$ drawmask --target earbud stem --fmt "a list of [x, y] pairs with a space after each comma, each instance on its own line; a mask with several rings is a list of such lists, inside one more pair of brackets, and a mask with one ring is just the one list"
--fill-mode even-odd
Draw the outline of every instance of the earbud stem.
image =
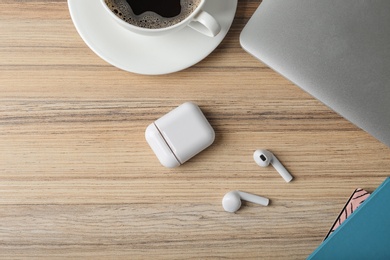
[[287, 170], [280, 162], [276, 157], [277, 156], [273, 156], [273, 160], [272, 158], [271, 163], [273, 166], [278, 172], [281, 176], [286, 182], [290, 182], [293, 178], [292, 176]]
[[243, 200], [254, 203], [259, 204], [264, 206], [268, 206], [269, 202], [269, 199], [264, 197], [259, 196], [252, 194], [240, 191], [237, 191], [239, 194], [242, 200]]

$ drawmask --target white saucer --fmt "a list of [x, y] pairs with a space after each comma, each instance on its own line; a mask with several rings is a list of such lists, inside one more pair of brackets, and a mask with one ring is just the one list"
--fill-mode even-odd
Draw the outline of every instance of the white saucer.
[[135, 73], [153, 75], [172, 73], [190, 67], [203, 59], [211, 53], [220, 43], [226, 35], [233, 21], [237, 6], [237, 0], [208, 0], [204, 8], [209, 13], [220, 23], [222, 30], [216, 37], [212, 38], [201, 34], [188, 27], [168, 35], [155, 37], [141, 36], [128, 31], [117, 24], [105, 11], [99, 1], [95, 0], [68, 0], [68, 5], [73, 22], [78, 32], [87, 45], [99, 56], [109, 63], [123, 70]]

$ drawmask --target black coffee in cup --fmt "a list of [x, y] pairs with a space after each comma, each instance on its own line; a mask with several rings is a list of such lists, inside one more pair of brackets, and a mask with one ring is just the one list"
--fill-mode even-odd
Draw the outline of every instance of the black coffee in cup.
[[152, 29], [158, 29], [172, 26], [184, 20], [198, 7], [202, 0], [105, 0], [107, 5], [113, 13], [126, 22], [133, 25], [140, 27]]

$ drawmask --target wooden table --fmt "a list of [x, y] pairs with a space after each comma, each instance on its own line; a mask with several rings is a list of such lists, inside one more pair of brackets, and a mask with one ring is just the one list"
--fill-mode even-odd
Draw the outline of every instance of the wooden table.
[[[390, 173], [390, 149], [335, 113], [241, 49], [239, 42], [239, 34], [261, 0], [240, 0], [231, 30], [217, 49], [203, 61], [183, 71], [163, 76], [143, 76], [119, 70], [102, 60], [89, 49], [77, 33], [71, 20], [65, 0], [0, 0], [0, 258], [57, 258], [195, 259], [216, 258], [239, 259], [303, 259], [319, 245], [352, 191], [358, 187], [373, 191]], [[162, 167], [144, 139], [144, 130], [149, 123], [187, 100], [199, 105], [215, 130], [217, 138], [212, 146], [182, 166], [172, 169]], [[224, 193], [237, 189], [269, 197], [272, 203], [267, 207], [247, 203], [235, 214], [224, 212], [220, 203]], [[290, 183], [285, 183], [272, 167], [259, 168], [251, 158], [254, 150], [263, 147], [273, 151], [296, 178]]]

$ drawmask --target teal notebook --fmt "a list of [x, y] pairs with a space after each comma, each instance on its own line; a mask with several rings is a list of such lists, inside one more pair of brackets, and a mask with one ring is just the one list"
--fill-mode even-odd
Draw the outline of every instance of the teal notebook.
[[357, 210], [346, 219], [341, 226], [320, 245], [307, 259], [390, 259], [390, 177], [388, 177]]

